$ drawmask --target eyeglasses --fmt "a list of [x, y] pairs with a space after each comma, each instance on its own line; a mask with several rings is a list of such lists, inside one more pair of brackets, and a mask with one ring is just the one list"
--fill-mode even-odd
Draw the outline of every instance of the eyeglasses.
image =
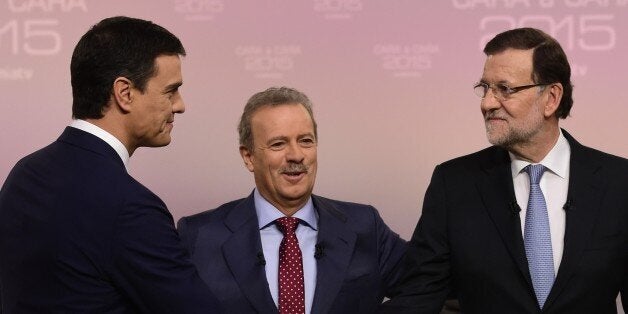
[[474, 92], [478, 97], [485, 98], [487, 93], [489, 89], [492, 90], [494, 96], [499, 100], [503, 100], [508, 99], [511, 95], [520, 91], [534, 87], [550, 85], [545, 83], [526, 85], [514, 87], [510, 87], [506, 85], [502, 84], [497, 84], [493, 85], [482, 82], [478, 82], [474, 87]]

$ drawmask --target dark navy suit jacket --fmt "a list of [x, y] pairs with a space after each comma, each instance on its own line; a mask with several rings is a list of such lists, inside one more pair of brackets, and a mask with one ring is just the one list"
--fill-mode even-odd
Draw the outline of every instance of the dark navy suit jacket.
[[[322, 250], [317, 260], [317, 274], [315, 291], [311, 314], [331, 313], [373, 313], [398, 279], [400, 261], [406, 249], [405, 241], [387, 227], [375, 209], [370, 206], [332, 200], [313, 195], [313, 203], [318, 215], [318, 243]], [[237, 200], [223, 205], [216, 209], [180, 219], [178, 227], [182, 239], [190, 249], [193, 261], [198, 268], [202, 278], [207, 282], [225, 309], [231, 313], [278, 313], [270, 293], [264, 267], [258, 221], [254, 206], [253, 193], [248, 198]]]
[[571, 150], [567, 203], [564, 207], [566, 218], [563, 255], [555, 281], [543, 309], [539, 308], [531, 282], [514, 191], [508, 151], [498, 147], [491, 147], [476, 153], [446, 162], [436, 167], [425, 197], [422, 216], [410, 242], [406, 261], [409, 271], [402, 285], [398, 286], [393, 297], [385, 306], [381, 313], [439, 313], [445, 299], [452, 289], [457, 293], [462, 313], [500, 313], [518, 314], [545, 313], [568, 314], [617, 313], [616, 298], [620, 291], [625, 309], [628, 303], [628, 160], [583, 146], [563, 130]]
[[0, 192], [0, 288], [3, 313], [215, 313], [218, 305], [210, 291], [199, 277], [175, 230], [173, 220], [165, 205], [158, 197], [127, 174], [121, 159], [109, 145], [94, 135], [68, 126], [56, 142], [20, 160], [11, 171]]

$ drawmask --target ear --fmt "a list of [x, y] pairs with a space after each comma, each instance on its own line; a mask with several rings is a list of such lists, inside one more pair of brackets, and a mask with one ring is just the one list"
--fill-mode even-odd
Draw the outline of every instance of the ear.
[[547, 118], [554, 116], [557, 109], [560, 104], [562, 98], [563, 92], [563, 87], [561, 83], [555, 83], [548, 86], [548, 98], [545, 104], [544, 109], [544, 116]]
[[121, 110], [126, 113], [132, 110], [131, 104], [133, 100], [132, 93], [133, 86], [131, 81], [124, 77], [119, 77], [114, 80], [113, 87], [113, 91], [112, 91], [115, 102]]
[[242, 158], [244, 162], [245, 166], [250, 172], [254, 172], [253, 162], [253, 158], [254, 158], [251, 151], [249, 151], [249, 149], [244, 146], [240, 146], [239, 150]]

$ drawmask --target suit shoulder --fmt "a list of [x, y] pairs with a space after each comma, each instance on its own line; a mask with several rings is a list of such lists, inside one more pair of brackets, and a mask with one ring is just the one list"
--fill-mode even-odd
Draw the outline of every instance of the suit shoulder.
[[324, 205], [330, 205], [338, 210], [361, 211], [367, 210], [372, 211], [377, 211], [374, 207], [370, 205], [353, 202], [337, 200], [332, 199], [316, 195], [313, 195], [315, 203], [320, 203]]
[[475, 165], [478, 165], [484, 162], [492, 160], [497, 160], [502, 159], [508, 155], [507, 151], [499, 147], [495, 146], [490, 146], [479, 151], [469, 154], [451, 159], [442, 163], [438, 165], [439, 168], [444, 169], [449, 169], [468, 168]]
[[602, 164], [609, 165], [619, 167], [620, 169], [627, 170], [628, 168], [628, 159], [615, 155], [598, 150], [584, 145], [580, 145], [581, 150], [585, 154], [585, 158], [596, 159], [600, 160]]
[[229, 212], [239, 204], [243, 202], [247, 198], [242, 198], [237, 200], [236, 200], [223, 204], [216, 208], [208, 210], [195, 214], [188, 216], [183, 217], [179, 220], [185, 222], [189, 228], [199, 227], [206, 224], [214, 221], [218, 221], [223, 220], [227, 216]]
[[336, 200], [331, 199], [315, 195], [313, 195], [315, 207], [328, 213], [344, 222], [347, 222], [351, 224], [364, 225], [369, 225], [377, 221], [382, 220], [376, 208], [371, 205], [363, 204], [352, 202]]

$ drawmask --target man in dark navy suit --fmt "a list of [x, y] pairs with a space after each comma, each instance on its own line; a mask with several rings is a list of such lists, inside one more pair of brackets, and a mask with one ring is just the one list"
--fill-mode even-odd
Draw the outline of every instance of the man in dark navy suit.
[[461, 313], [558, 314], [617, 313], [616, 299], [620, 293], [625, 309], [628, 298], [628, 160], [584, 146], [559, 125], [559, 120], [568, 117], [573, 103], [570, 65], [558, 41], [538, 29], [519, 28], [500, 33], [488, 42], [484, 49], [486, 56], [483, 74], [474, 89], [478, 96], [488, 139], [493, 146], [443, 163], [436, 167], [425, 196], [422, 214], [409, 245], [406, 263], [408, 270], [393, 296], [383, 307], [381, 313], [438, 313], [445, 299], [453, 292], [458, 297]]
[[[309, 98], [297, 90], [284, 87], [269, 89], [252, 96], [245, 107], [239, 126], [240, 152], [246, 168], [254, 174], [256, 188], [247, 198], [236, 200], [209, 211], [181, 219], [178, 225], [182, 239], [187, 245], [203, 279], [211, 285], [212, 291], [230, 313], [373, 313], [398, 279], [400, 260], [405, 251], [405, 242], [387, 227], [374, 207], [333, 200], [312, 194], [317, 168], [317, 130]], [[289, 239], [298, 244], [286, 263], [279, 256]], [[293, 221], [296, 230], [290, 234], [283, 229], [283, 221]], [[291, 273], [286, 265], [296, 265]], [[288, 277], [288, 283], [281, 282]]]
[[165, 29], [151, 22], [127, 17], [114, 17], [103, 20], [91, 28], [79, 41], [73, 53], [71, 64], [74, 120], [54, 143], [20, 160], [11, 171], [0, 192], [0, 290], [3, 313], [216, 313], [220, 309], [211, 292], [199, 277], [176, 232], [171, 214], [159, 198], [127, 173], [126, 166], [129, 158], [139, 146], [155, 147], [169, 145], [175, 114], [184, 112], [184, 104], [178, 89], [182, 84], [180, 57], [186, 53], [179, 39]]

